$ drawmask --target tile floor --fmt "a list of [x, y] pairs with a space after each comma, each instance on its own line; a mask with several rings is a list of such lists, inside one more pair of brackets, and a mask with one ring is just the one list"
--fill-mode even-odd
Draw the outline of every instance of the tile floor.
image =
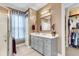
[[34, 50], [30, 48], [29, 48], [24, 44], [20, 45], [18, 45], [16, 49], [17, 50], [17, 54], [14, 56], [43, 56], [41, 54]]
[[[29, 48], [24, 44], [21, 44], [17, 45], [17, 49], [16, 47], [17, 51], [17, 54], [14, 56], [43, 56], [41, 54], [31, 48]], [[66, 56], [79, 56], [79, 48], [73, 48], [70, 47], [66, 48]]]

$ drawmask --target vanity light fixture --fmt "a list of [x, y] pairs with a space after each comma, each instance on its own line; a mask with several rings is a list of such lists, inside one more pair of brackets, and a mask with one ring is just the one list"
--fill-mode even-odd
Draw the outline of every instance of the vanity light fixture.
[[44, 10], [40, 13], [41, 17], [39, 18], [43, 18], [43, 17], [51, 15], [51, 9], [47, 9], [45, 10]]
[[50, 10], [48, 9], [43, 11], [42, 10], [41, 15], [48, 13], [50, 13]]

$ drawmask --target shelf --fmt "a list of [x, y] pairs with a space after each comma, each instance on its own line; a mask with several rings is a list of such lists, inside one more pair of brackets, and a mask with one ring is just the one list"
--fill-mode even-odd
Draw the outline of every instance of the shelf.
[[71, 28], [75, 29], [79, 29], [79, 28], [73, 27]]
[[71, 15], [68, 17], [79, 16], [79, 14], [73, 14], [75, 15]]

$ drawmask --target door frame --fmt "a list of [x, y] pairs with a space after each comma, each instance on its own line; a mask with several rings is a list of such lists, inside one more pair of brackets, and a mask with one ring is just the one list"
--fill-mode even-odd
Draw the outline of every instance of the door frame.
[[64, 56], [65, 56], [65, 8], [63, 3], [61, 3], [61, 55]]
[[10, 16], [11, 12], [10, 14], [11, 10], [12, 9], [7, 8], [8, 10], [8, 25], [7, 23], [8, 27], [8, 45], [7, 43], [8, 49], [7, 54], [8, 56], [12, 56], [12, 43], [11, 30], [11, 22], [10, 18], [11, 20]]
[[[0, 6], [4, 8], [8, 11], [7, 18], [7, 56], [11, 56], [12, 54], [12, 41], [11, 43], [12, 39], [10, 34], [12, 33], [11, 32], [11, 28], [10, 25], [11, 27], [10, 22], [11, 24], [10, 15], [11, 9], [2, 5]], [[11, 46], [10, 47], [10, 45], [11, 45]]]
[[[9, 23], [8, 13], [7, 14], [6, 13], [7, 19], [7, 35], [6, 33], [7, 37], [6, 38], [7, 42], [6, 40], [7, 44], [6, 56], [8, 56], [8, 49], [9, 45], [8, 47], [9, 39], [9, 35], [8, 34], [9, 30], [8, 32], [9, 28], [9, 24], [8, 21]], [[0, 5], [2, 8], [3, 8], [8, 12], [8, 10], [8, 8], [7, 8], [2, 5]]]

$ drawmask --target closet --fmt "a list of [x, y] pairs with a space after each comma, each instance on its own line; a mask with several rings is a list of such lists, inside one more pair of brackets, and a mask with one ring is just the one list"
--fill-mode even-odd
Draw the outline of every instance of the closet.
[[[70, 47], [75, 48], [79, 48], [79, 13], [78, 9], [72, 8], [74, 9], [70, 9], [68, 14], [69, 14], [67, 18], [66, 19], [66, 45], [68, 45]], [[68, 40], [67, 41], [67, 39], [68, 39]]]
[[68, 32], [69, 32], [68, 34], [69, 38], [68, 36], [69, 40], [69, 45], [76, 48], [79, 47], [79, 16], [77, 15], [73, 16], [70, 16], [68, 22]]

